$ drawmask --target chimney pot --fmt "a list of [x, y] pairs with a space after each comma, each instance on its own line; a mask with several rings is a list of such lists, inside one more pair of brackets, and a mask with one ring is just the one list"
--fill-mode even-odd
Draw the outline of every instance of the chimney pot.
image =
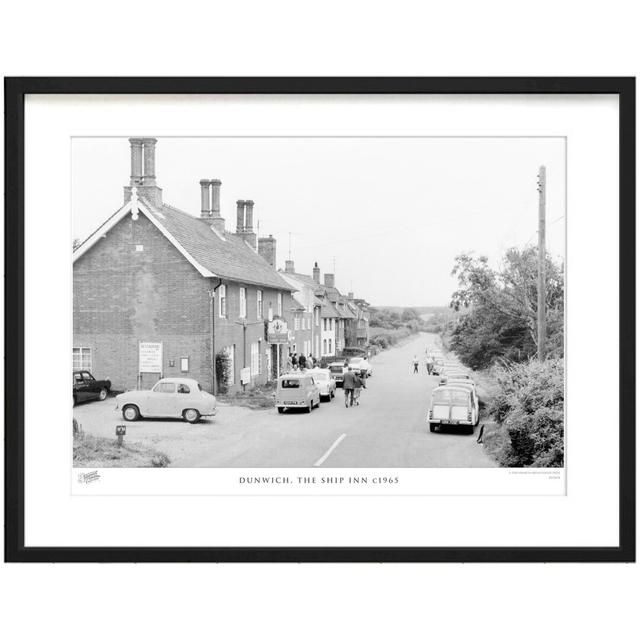
[[317, 262], [315, 262], [313, 270], [313, 280], [318, 284], [320, 284], [320, 270]]

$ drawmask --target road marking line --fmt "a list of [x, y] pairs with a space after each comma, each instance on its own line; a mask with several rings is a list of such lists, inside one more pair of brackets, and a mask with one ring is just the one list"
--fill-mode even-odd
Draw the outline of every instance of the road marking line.
[[334, 450], [346, 436], [346, 433], [341, 434], [326, 452], [319, 460], [314, 463], [313, 467], [318, 467], [322, 465]]

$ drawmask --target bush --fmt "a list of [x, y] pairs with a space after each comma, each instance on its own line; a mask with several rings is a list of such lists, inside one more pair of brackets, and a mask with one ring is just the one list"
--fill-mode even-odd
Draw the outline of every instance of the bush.
[[222, 350], [216, 354], [216, 369], [217, 387], [218, 385], [217, 393], [224, 394], [228, 391], [228, 385], [230, 374], [230, 369], [231, 363], [229, 354], [226, 350]]
[[500, 465], [507, 467], [562, 467], [564, 463], [564, 360], [559, 358], [544, 361], [532, 360], [528, 362], [499, 366], [494, 371], [498, 386], [498, 390], [489, 407], [489, 412], [502, 426], [508, 436], [498, 454]]

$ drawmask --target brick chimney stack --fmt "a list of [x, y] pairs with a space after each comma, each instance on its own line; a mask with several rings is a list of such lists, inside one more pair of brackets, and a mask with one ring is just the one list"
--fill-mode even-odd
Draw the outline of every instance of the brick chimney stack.
[[236, 230], [236, 234], [242, 234], [244, 231], [244, 210], [245, 200], [237, 200], [236, 205], [237, 203], [237, 217]]
[[290, 260], [286, 260], [285, 263], [285, 272], [288, 273], [295, 273], [294, 262], [295, 261]]
[[245, 233], [253, 233], [253, 214], [254, 200], [245, 200], [245, 222], [244, 229]]
[[335, 286], [335, 278], [334, 274], [326, 273], [324, 275], [324, 283], [326, 287], [330, 288], [334, 288]]
[[210, 184], [210, 181], [207, 179], [200, 180], [201, 192], [201, 218], [209, 218], [211, 214]]
[[145, 186], [156, 186], [155, 165], [155, 146], [158, 140], [154, 138], [142, 138], [144, 158], [144, 167], [143, 180]]
[[315, 262], [313, 270], [313, 280], [318, 284], [320, 284], [320, 270], [317, 262]]
[[225, 231], [225, 220], [220, 215], [220, 191], [221, 181], [217, 179], [200, 179], [201, 193], [201, 219], [211, 225], [216, 231], [222, 235]]
[[348, 299], [351, 301], [355, 300], [354, 299], [354, 293], [352, 292], [348, 292]]
[[244, 239], [255, 251], [257, 248], [257, 235], [254, 231], [253, 225], [254, 211], [254, 200], [245, 200], [245, 218]]
[[220, 194], [221, 180], [217, 179], [213, 179], [210, 181], [211, 187], [211, 215], [215, 218], [220, 217]]
[[136, 186], [138, 195], [146, 199], [150, 204], [158, 207], [162, 205], [162, 190], [156, 185], [155, 164], [155, 146], [158, 140], [154, 138], [130, 138], [131, 168], [130, 184], [124, 188], [124, 200], [126, 204], [131, 198], [131, 189]]
[[260, 237], [258, 240], [258, 254], [263, 257], [274, 269], [276, 265], [276, 240], [271, 234], [267, 237]]
[[130, 145], [131, 165], [130, 186], [135, 186], [137, 187], [142, 185], [142, 175], [143, 153], [142, 139], [138, 138], [130, 138], [129, 141]]

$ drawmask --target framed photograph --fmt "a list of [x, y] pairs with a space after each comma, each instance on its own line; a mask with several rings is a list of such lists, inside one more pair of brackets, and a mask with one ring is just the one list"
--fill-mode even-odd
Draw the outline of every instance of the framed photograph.
[[635, 79], [631, 78], [7, 78], [5, 82], [6, 251], [5, 360], [6, 514], [5, 557], [8, 561], [265, 562], [632, 562], [635, 558]]

